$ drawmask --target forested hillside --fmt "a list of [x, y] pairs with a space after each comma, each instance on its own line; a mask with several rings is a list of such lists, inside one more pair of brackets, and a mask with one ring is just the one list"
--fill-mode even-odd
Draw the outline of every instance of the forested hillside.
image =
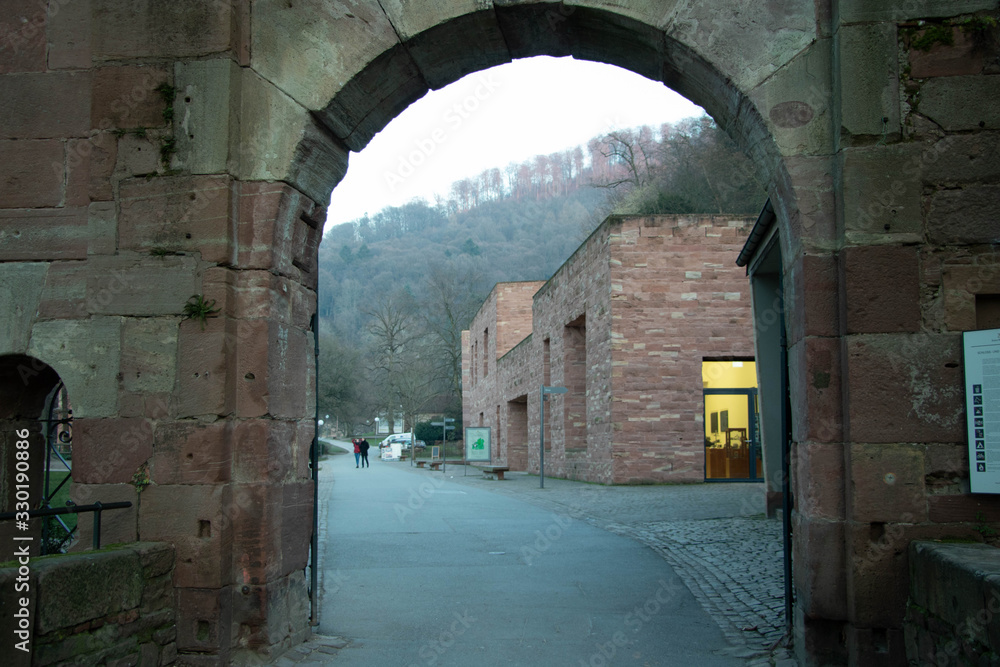
[[587, 186], [568, 194], [525, 202], [511, 198], [485, 202], [468, 210], [447, 214], [445, 207], [415, 201], [402, 207], [386, 209], [369, 218], [336, 227], [326, 234], [320, 250], [320, 314], [333, 332], [350, 339], [363, 329], [364, 303], [370, 303], [375, 295], [404, 289], [419, 297], [425, 290], [424, 284], [431, 268], [450, 271], [473, 272], [477, 283], [468, 287], [484, 293], [499, 281], [544, 279], [551, 275], [595, 226], [608, 192]]
[[450, 197], [416, 201], [328, 229], [320, 249], [319, 312], [322, 322], [321, 409], [349, 424], [363, 422], [391, 404], [408, 415], [427, 411], [460, 413], [460, 334], [495, 282], [548, 279], [608, 213], [758, 213], [766, 197], [751, 165], [707, 116], [670, 125], [616, 131], [591, 140], [584, 146], [485, 171], [452, 184]]

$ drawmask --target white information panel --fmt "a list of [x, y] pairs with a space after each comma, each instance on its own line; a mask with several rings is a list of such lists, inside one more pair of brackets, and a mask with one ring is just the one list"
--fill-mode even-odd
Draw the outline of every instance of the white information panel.
[[969, 450], [971, 493], [1000, 493], [1000, 329], [967, 332], [963, 333], [968, 444]]
[[398, 442], [393, 442], [381, 448], [381, 459], [387, 461], [399, 461], [402, 453], [402, 443]]
[[468, 427], [464, 428], [466, 461], [490, 462], [491, 458], [491, 432], [490, 427]]

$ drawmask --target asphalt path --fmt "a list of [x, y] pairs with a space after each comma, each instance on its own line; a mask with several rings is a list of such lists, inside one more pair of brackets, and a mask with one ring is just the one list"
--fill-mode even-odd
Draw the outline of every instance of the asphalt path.
[[448, 481], [451, 474], [414, 468], [407, 462], [379, 461], [376, 447], [371, 451], [371, 468], [356, 468], [350, 453], [323, 460], [321, 476], [327, 509], [321, 534], [325, 540], [320, 634], [346, 637], [350, 643], [336, 655], [336, 665], [555, 665], [741, 665], [743, 661], [729, 653], [722, 632], [661, 557], [639, 542], [591, 526], [580, 517], [548, 511], [513, 497]]

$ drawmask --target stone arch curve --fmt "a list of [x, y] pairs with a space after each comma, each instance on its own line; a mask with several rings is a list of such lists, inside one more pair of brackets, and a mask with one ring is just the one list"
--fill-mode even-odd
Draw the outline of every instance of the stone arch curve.
[[61, 379], [56, 370], [36, 357], [22, 354], [1, 354], [0, 359], [0, 419], [14, 421], [29, 419], [40, 419], [49, 393], [59, 384]]
[[[351, 12], [338, 5], [315, 13], [316, 22], [290, 33], [309, 45], [310, 65], [298, 66], [289, 58], [273, 58], [254, 50], [249, 60], [255, 71], [308, 108], [311, 119], [301, 130], [288, 169], [288, 182], [322, 202], [346, 170], [341, 161], [346, 150], [360, 151], [376, 133], [415, 100], [470, 73], [517, 59], [540, 55], [575, 57], [619, 66], [671, 87], [702, 107], [729, 132], [762, 173], [776, 203], [786, 258], [801, 232], [796, 192], [785, 158], [830, 154], [827, 73], [816, 67], [828, 62], [829, 41], [821, 38], [812, 6], [753, 5], [740, 14], [724, 0], [701, 7], [637, 7], [623, 2], [476, 2], [458, 2], [444, 7], [395, 2]], [[262, 22], [270, 39], [259, 40], [273, 47], [293, 24], [283, 8], [274, 8]], [[809, 181], [802, 186], [814, 191], [817, 184]], [[323, 37], [349, 35], [345, 41]]]

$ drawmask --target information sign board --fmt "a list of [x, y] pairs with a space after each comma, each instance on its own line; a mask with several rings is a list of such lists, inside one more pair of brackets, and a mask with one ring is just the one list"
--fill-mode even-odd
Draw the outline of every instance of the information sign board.
[[467, 461], [488, 462], [491, 460], [491, 431], [490, 427], [468, 427], [464, 429], [465, 443], [465, 457]]
[[1000, 494], [1000, 329], [987, 330], [965, 332], [963, 336], [968, 445], [969, 451], [971, 492]]
[[380, 447], [381, 451], [381, 459], [387, 461], [399, 461], [402, 453], [402, 443], [398, 442], [394, 442], [384, 446]]

